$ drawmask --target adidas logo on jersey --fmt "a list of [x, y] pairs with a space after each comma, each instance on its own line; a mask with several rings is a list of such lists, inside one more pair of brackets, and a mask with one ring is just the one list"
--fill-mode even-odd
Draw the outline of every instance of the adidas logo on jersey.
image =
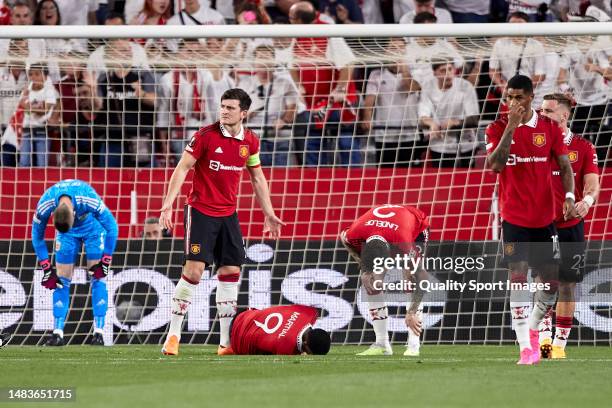
[[223, 153], [223, 151], [221, 147], [218, 147], [215, 151], [215, 153]]

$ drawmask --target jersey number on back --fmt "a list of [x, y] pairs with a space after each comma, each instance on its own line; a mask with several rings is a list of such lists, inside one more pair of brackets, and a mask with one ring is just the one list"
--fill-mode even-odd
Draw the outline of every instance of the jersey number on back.
[[[262, 329], [266, 334], [272, 334], [278, 330], [281, 326], [283, 321], [283, 316], [279, 313], [272, 313], [266, 317], [263, 323], [256, 320], [254, 320], [255, 325]], [[271, 326], [270, 321], [275, 318], [276, 322], [275, 326]]]
[[396, 215], [396, 212], [382, 213], [381, 210], [385, 210], [391, 208], [403, 208], [401, 207], [403, 206], [387, 204], [389, 205], [384, 205], [376, 208], [373, 210], [373, 214], [377, 217], [383, 219], [390, 218]]

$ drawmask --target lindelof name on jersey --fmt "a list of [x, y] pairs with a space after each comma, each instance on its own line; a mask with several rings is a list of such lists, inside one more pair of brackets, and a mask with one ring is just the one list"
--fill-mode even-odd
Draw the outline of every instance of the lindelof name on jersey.
[[396, 231], [400, 228], [397, 224], [387, 221], [375, 220], [369, 220], [364, 224], [367, 226], [375, 226], [381, 228], [388, 228], [393, 230]]

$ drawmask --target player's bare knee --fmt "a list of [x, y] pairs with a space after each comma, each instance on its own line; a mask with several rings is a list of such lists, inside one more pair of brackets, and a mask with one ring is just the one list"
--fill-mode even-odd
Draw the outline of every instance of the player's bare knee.
[[216, 271], [218, 275], [225, 275], [240, 274], [241, 270], [242, 269], [238, 266], [233, 266], [226, 265], [219, 267]]
[[204, 262], [198, 261], [187, 260], [183, 268], [183, 274], [191, 281], [195, 282], [199, 282], [206, 267], [206, 265]]

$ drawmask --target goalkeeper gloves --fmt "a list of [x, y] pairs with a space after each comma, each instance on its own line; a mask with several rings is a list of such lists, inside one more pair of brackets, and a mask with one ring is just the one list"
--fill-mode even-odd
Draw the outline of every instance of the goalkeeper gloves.
[[55, 270], [51, 264], [49, 260], [44, 260], [39, 262], [40, 267], [43, 271], [43, 277], [41, 283], [42, 286], [48, 289], [53, 290], [57, 288], [64, 288]]
[[110, 270], [110, 265], [113, 258], [109, 255], [103, 255], [101, 260], [96, 264], [91, 267], [88, 272], [90, 276], [97, 279], [101, 279], [107, 276]]

